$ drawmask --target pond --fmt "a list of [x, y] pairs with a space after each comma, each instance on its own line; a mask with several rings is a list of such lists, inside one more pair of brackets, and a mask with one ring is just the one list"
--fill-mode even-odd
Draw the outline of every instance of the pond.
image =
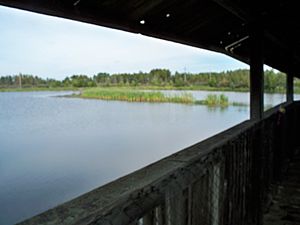
[[[0, 200], [0, 224], [6, 225], [13, 224], [53, 207], [133, 171], [215, 134], [247, 119], [249, 114], [249, 108], [231, 106], [225, 109], [214, 108], [198, 105], [188, 105], [169, 103], [134, 103], [115, 101], [87, 100], [72, 98], [57, 97], [71, 92], [13, 92], [9, 93], [0, 93]], [[249, 94], [245, 93], [225, 92], [230, 101], [248, 102]], [[284, 100], [284, 95], [266, 95], [267, 104], [276, 104]], [[191, 91], [195, 98], [200, 99], [209, 93], [202, 91]], [[177, 91], [165, 91], [170, 94]]]

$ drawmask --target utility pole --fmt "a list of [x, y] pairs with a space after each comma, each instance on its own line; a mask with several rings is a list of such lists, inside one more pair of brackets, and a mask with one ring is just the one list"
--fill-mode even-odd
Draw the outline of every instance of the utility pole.
[[22, 88], [22, 75], [23, 74], [19, 73], [19, 88]]

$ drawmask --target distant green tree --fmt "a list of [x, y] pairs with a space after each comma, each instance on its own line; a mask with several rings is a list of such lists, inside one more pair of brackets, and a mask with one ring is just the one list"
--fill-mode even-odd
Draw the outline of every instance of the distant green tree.
[[264, 84], [265, 90], [269, 91], [267, 92], [283, 91], [285, 88], [286, 80], [286, 76], [282, 73], [275, 73], [274, 70], [266, 70], [264, 74]]
[[[74, 75], [70, 77], [66, 77], [62, 82], [54, 79], [44, 79], [37, 76], [25, 74], [12, 75], [4, 76], [0, 76], [0, 88], [16, 88], [20, 86], [20, 80], [23, 88], [30, 87], [93, 87], [98, 85], [101, 86], [150, 86], [152, 85], [161, 87], [166, 86], [182, 87], [187, 86], [207, 86], [217, 88], [228, 88], [233, 90], [239, 88], [245, 89], [249, 88], [249, 70], [245, 69], [240, 69], [231, 71], [213, 72], [189, 73], [175, 72], [173, 75], [169, 69], [154, 69], [149, 72], [126, 73], [112, 74], [101, 72], [91, 77], [84, 75]], [[271, 70], [267, 70], [264, 77], [265, 81], [265, 92], [285, 91], [286, 75], [282, 73]], [[300, 81], [295, 81], [295, 86], [300, 88]]]
[[71, 87], [72, 85], [72, 83], [69, 77], [67, 77], [62, 81], [62, 85], [65, 87]]
[[108, 82], [109, 78], [110, 75], [108, 73], [104, 73], [103, 72], [99, 73], [93, 77], [94, 82], [100, 84], [104, 85], [105, 84]]
[[71, 83], [73, 87], [95, 87], [96, 85], [96, 83], [92, 80], [94, 79], [87, 77], [89, 76], [83, 75], [74, 75], [69, 79], [71, 79]]

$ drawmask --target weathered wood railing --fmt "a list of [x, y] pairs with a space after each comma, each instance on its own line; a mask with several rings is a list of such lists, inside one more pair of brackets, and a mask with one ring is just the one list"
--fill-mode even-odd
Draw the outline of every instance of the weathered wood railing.
[[285, 106], [285, 113], [280, 112], [278, 107], [267, 112], [265, 118], [260, 122], [246, 121], [230, 129], [135, 172], [94, 190], [75, 199], [21, 223], [22, 224], [88, 224], [119, 225], [134, 224], [157, 225], [200, 225], [210, 224], [214, 225], [221, 224], [260, 224], [263, 210], [268, 201], [272, 188], [272, 184], [280, 181], [284, 162], [292, 152], [297, 136], [296, 127], [299, 126], [300, 104], [296, 102]]

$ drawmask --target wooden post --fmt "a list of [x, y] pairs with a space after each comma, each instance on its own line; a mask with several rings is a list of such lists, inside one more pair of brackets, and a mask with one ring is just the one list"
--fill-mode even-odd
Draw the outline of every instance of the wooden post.
[[292, 74], [290, 73], [289, 73], [285, 76], [287, 76], [286, 87], [286, 92], [287, 102], [293, 102], [294, 98], [294, 84], [293, 80], [294, 78]]
[[264, 107], [264, 75], [263, 66], [264, 62], [263, 49], [263, 30], [259, 24], [253, 24], [250, 31], [250, 60], [250, 119], [254, 120], [258, 120], [262, 119], [263, 115]]

